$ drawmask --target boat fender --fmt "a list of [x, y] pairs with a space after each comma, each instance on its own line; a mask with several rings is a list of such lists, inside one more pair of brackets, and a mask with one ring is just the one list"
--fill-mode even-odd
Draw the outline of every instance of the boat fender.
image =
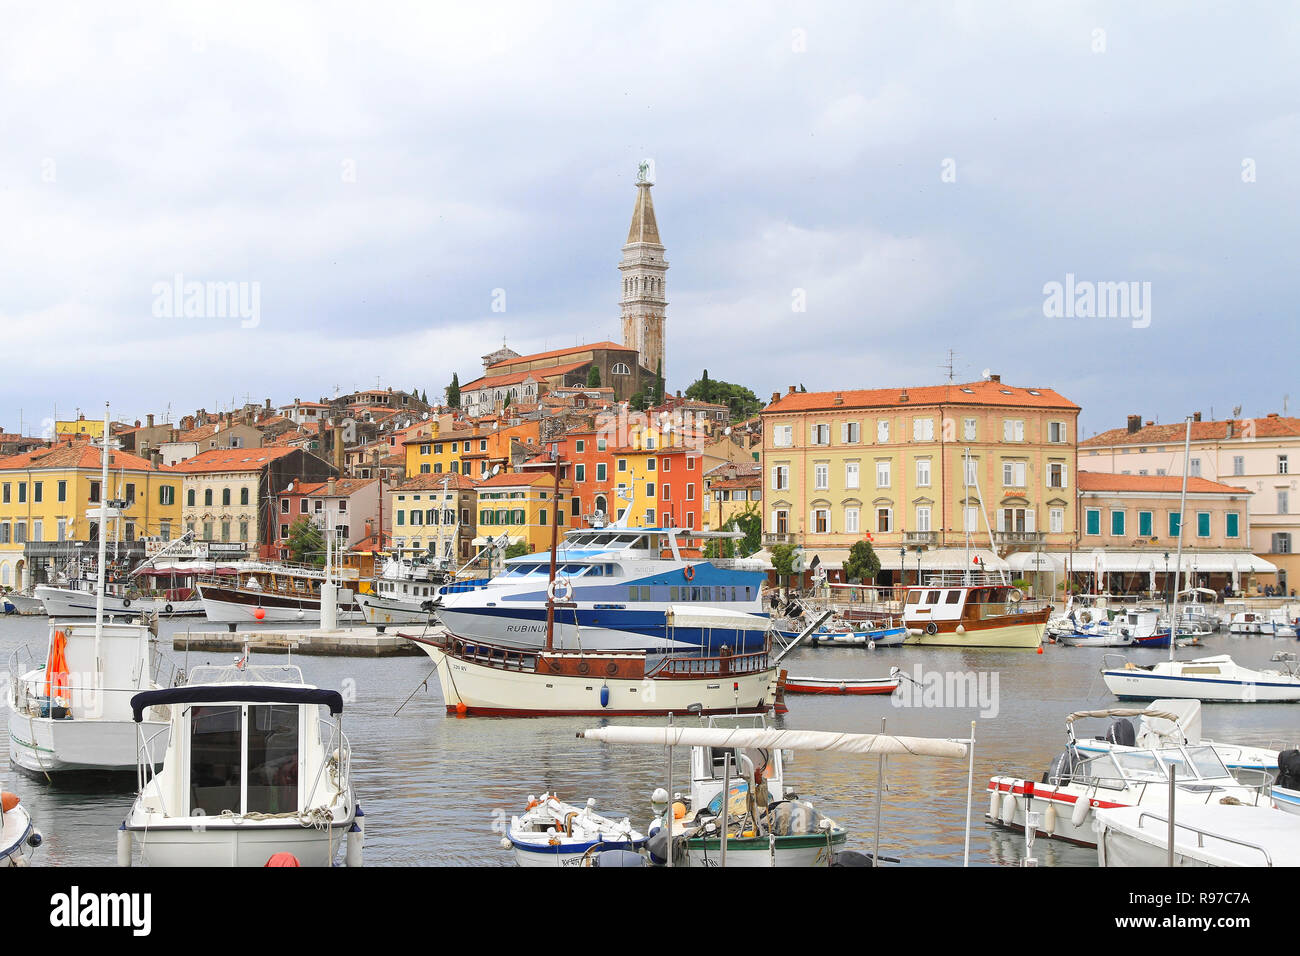
[[123, 598], [122, 602], [123, 608], [129, 608], [131, 605], [131, 598]]
[[1057, 817], [1055, 802], [1049, 800], [1043, 819], [1044, 832], [1050, 837], [1054, 836], [1056, 827]]
[[263, 867], [298, 867], [301, 865], [298, 859], [292, 854], [287, 852], [281, 851], [270, 856]]
[[923, 633], [921, 629], [917, 628], [908, 628], [906, 633], [910, 636], [919, 636]]
[[1082, 826], [1087, 817], [1090, 810], [1090, 801], [1085, 797], [1080, 796], [1076, 800], [1071, 816], [1071, 822], [1073, 826], [1077, 828]]
[[1009, 791], [1004, 797], [1001, 810], [1000, 819], [1003, 824], [1009, 826], [1013, 824], [1015, 818], [1016, 804], [1014, 793]]
[[988, 815], [990, 819], [997, 819], [1000, 799], [1000, 789], [995, 788], [990, 793], [990, 797]]
[[[608, 685], [602, 685], [600, 692], [600, 703], [602, 707], [608, 707], [610, 699], [610, 691]], [[615, 666], [611, 664], [610, 667]]]
[[169, 603], [164, 606], [164, 612], [169, 615], [173, 613], [173, 605]]
[[958, 624], [955, 629], [957, 634], [966, 634], [966, 629], [964, 624]]
[[132, 834], [123, 823], [118, 829], [117, 838], [117, 864], [121, 867], [130, 867], [132, 863]]
[[928, 621], [925, 627], [925, 632], [929, 635], [935, 635], [938, 631], [938, 625], [933, 621]]

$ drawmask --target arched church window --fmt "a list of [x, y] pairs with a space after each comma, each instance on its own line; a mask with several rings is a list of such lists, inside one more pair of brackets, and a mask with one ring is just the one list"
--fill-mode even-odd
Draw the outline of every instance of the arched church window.
[[624, 363], [615, 363], [611, 369], [611, 373], [617, 375], [628, 375], [632, 373], [629, 366]]

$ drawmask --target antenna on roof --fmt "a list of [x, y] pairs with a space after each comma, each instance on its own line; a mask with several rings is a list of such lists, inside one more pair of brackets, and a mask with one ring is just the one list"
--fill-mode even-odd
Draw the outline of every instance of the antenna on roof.
[[1241, 413], [1242, 409], [1242, 405], [1239, 404], [1233, 408], [1232, 416], [1235, 419], [1239, 417]]
[[946, 364], [941, 364], [940, 368], [946, 368], [948, 375], [948, 381], [953, 383], [955, 374], [954, 363], [955, 351], [951, 348], [947, 349], [948, 355], [948, 360]]

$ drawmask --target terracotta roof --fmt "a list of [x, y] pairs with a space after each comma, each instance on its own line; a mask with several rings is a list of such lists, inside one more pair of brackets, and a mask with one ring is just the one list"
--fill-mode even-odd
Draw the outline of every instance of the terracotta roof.
[[446, 473], [438, 474], [428, 473], [414, 476], [404, 481], [399, 485], [392, 486], [386, 490], [399, 492], [410, 491], [439, 490], [471, 490], [479, 484], [468, 476], [457, 473]]
[[[1183, 479], [1178, 475], [1134, 475], [1079, 471], [1077, 475], [1077, 485], [1080, 491], [1108, 491], [1142, 493], [1180, 493]], [[1187, 489], [1189, 493], [1211, 493], [1245, 495], [1251, 493], [1246, 489], [1201, 478], [1188, 476]]]
[[[44, 447], [0, 459], [0, 470], [60, 468], [91, 469], [101, 469], [101, 451], [90, 443], [84, 442], [62, 443], [49, 448]], [[149, 460], [123, 451], [110, 451], [109, 462], [110, 470], [149, 471], [176, 471], [175, 467], [161, 466], [155, 467]]]
[[[762, 415], [810, 410], [834, 410], [864, 408], [891, 408], [940, 405], [987, 405], [1011, 407], [1035, 407], [1079, 410], [1079, 406], [1049, 388], [1029, 388], [990, 381], [981, 381], [973, 383], [899, 388], [787, 393], [765, 408]], [[836, 404], [836, 397], [842, 398], [842, 403]]]
[[393, 535], [386, 530], [382, 535], [382, 542], [378, 531], [364, 538], [348, 550], [355, 552], [386, 551], [391, 547]]
[[[588, 351], [599, 350], [636, 351], [632, 347], [608, 341], [604, 341], [567, 348], [509, 358], [489, 366], [488, 371], [500, 371], [515, 365], [524, 364], [551, 359]], [[461, 385], [462, 390], [467, 386]]]
[[[1197, 442], [1241, 438], [1252, 434], [1254, 438], [1287, 437], [1300, 436], [1300, 418], [1271, 415], [1260, 418], [1192, 422], [1192, 441]], [[1186, 421], [1169, 424], [1146, 425], [1131, 433], [1125, 428], [1112, 429], [1080, 442], [1079, 447], [1183, 443], [1186, 433]]]
[[189, 473], [222, 472], [243, 472], [260, 470], [271, 461], [292, 453], [296, 449], [292, 447], [262, 447], [250, 449], [216, 449], [208, 450], [172, 466], [174, 471]]
[[[550, 473], [536, 473], [532, 474], [512, 473], [507, 472], [479, 481], [477, 487], [481, 489], [487, 487], [533, 485], [541, 483], [554, 484], [554, 475]], [[567, 485], [568, 481], [562, 480], [561, 486]]]
[[[350, 496], [363, 488], [376, 482], [374, 478], [340, 478], [335, 480], [335, 497]], [[286, 494], [311, 496], [316, 495], [329, 495], [328, 486], [328, 481], [314, 482], [300, 482], [295, 480], [291, 490], [287, 489], [280, 492], [281, 496]]]
[[756, 474], [730, 479], [711, 480], [709, 484], [710, 490], [739, 488], [744, 489], [751, 489], [761, 486], [761, 476]]
[[[580, 361], [514, 372], [505, 372], [495, 375], [485, 376], [461, 386], [461, 391], [508, 386], [521, 383], [530, 377], [539, 380], [569, 373], [589, 363], [585, 361]], [[495, 370], [499, 366], [493, 366], [491, 370]], [[517, 362], [524, 359], [511, 360]]]

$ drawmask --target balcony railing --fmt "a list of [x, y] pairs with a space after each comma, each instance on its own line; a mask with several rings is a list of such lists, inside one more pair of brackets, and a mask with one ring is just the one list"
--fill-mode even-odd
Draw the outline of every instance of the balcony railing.
[[762, 536], [762, 542], [765, 547], [780, 544], [794, 544], [794, 535], [789, 533], [773, 532], [765, 532]]
[[931, 531], [912, 531], [903, 533], [903, 546], [932, 546], [936, 544], [938, 539], [937, 532]]
[[1006, 546], [1019, 546], [1023, 545], [1036, 546], [1046, 541], [1046, 533], [1035, 531], [994, 531], [994, 540], [996, 544]]

